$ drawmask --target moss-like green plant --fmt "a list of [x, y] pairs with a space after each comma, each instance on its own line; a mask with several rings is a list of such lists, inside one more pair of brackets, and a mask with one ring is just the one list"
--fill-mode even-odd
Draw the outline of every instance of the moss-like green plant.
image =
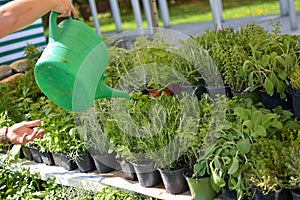
[[294, 72], [290, 75], [290, 85], [292, 88], [292, 89], [296, 90], [300, 90], [300, 67], [297, 67]]
[[248, 156], [249, 166], [246, 170], [244, 174], [245, 181], [249, 189], [251, 187], [257, 188], [261, 190], [266, 193], [280, 189], [284, 180], [286, 180], [287, 174], [286, 165], [285, 167], [286, 148], [288, 145], [281, 141], [276, 139], [269, 139], [263, 138], [252, 145], [251, 151]]

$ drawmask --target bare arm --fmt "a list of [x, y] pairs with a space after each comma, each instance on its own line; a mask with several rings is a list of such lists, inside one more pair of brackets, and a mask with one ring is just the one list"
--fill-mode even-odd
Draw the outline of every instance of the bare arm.
[[75, 19], [79, 18], [75, 9], [71, 3], [67, 0], [14, 0], [0, 7], [0, 38], [1, 38], [9, 34], [27, 26], [34, 22], [36, 20], [44, 15], [51, 10], [53, 10], [61, 14], [59, 16], [70, 16], [72, 13]]

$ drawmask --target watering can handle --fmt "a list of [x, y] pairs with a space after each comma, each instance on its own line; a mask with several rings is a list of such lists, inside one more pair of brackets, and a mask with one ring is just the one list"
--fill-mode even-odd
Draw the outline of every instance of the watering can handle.
[[[58, 27], [57, 23], [58, 13], [54, 11], [51, 11], [50, 17], [49, 20], [49, 36], [53, 41], [57, 41], [58, 40], [61, 33], [61, 29], [62, 28]], [[73, 14], [72, 16], [71, 14], [70, 19], [74, 19]], [[80, 18], [77, 19], [80, 20]]]
[[58, 13], [54, 11], [51, 11], [50, 17], [49, 20], [49, 36], [53, 41], [57, 41], [61, 31], [62, 30], [58, 27], [57, 22]]

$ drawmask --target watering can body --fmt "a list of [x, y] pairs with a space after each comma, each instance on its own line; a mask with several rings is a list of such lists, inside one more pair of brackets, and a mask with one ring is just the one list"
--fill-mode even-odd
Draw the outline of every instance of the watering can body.
[[108, 63], [109, 56], [106, 45], [100, 36], [92, 29], [81, 21], [70, 19], [63, 21], [57, 26], [57, 19], [58, 13], [51, 11], [49, 26], [49, 42], [35, 66], [34, 73], [37, 84], [45, 95], [52, 101], [59, 106], [70, 111], [82, 111], [86, 110], [92, 105], [94, 100], [99, 98], [120, 97], [129, 99], [130, 97], [127, 93], [108, 87], [103, 81], [105, 77], [104, 72]]

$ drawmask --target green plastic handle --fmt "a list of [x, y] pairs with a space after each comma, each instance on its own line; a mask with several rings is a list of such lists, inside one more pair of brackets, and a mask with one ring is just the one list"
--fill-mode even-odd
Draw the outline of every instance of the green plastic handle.
[[50, 37], [53, 41], [57, 41], [59, 39], [61, 32], [61, 28], [58, 27], [57, 22], [58, 13], [54, 11], [53, 10], [50, 14], [49, 21], [49, 39]]

